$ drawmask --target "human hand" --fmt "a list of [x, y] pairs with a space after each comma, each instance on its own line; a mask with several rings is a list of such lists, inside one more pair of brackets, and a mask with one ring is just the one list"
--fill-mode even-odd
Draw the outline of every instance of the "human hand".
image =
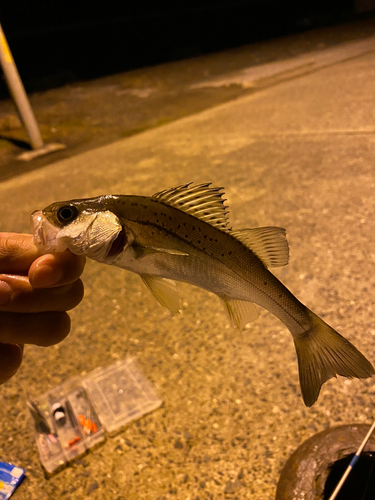
[[35, 344], [41, 346], [48, 346], [58, 343], [66, 337], [70, 330], [70, 318], [66, 312], [79, 304], [83, 297], [83, 284], [79, 278], [85, 265], [85, 258], [75, 255], [68, 251], [52, 254], [41, 255], [33, 244], [32, 235], [12, 233], [0, 233], [0, 385], [8, 380], [16, 373], [22, 362], [23, 344]]

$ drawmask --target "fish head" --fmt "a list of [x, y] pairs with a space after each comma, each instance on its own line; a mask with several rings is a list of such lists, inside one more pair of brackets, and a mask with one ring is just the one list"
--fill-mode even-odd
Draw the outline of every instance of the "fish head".
[[92, 200], [74, 200], [66, 202], [59, 202], [51, 204], [43, 210], [33, 212], [31, 216], [31, 229], [34, 236], [34, 243], [41, 253], [61, 252], [67, 249], [77, 255], [83, 255], [101, 262], [112, 263], [115, 259], [134, 239], [131, 233], [114, 213], [99, 204], [97, 199]]

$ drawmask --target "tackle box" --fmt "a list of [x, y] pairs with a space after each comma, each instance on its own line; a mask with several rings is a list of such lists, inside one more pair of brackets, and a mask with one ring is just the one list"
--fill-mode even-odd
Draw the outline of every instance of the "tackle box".
[[51, 475], [62, 469], [71, 461], [78, 458], [94, 447], [99, 445], [105, 441], [107, 433], [111, 436], [120, 431], [124, 426], [159, 407], [162, 402], [153, 387], [140, 370], [133, 359], [126, 359], [104, 368], [98, 368], [84, 376], [74, 378], [44, 394], [28, 402], [29, 409], [33, 420], [35, 437], [41, 462], [47, 476]]

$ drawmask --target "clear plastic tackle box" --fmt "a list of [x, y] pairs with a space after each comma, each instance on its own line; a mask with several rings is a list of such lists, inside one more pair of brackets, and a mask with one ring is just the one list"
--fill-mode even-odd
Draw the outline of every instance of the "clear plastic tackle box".
[[35, 437], [41, 462], [47, 476], [52, 475], [65, 467], [71, 461], [78, 458], [94, 447], [99, 445], [105, 441], [107, 432], [110, 436], [120, 431], [124, 426], [157, 408], [161, 405], [162, 401], [151, 384], [137, 366], [134, 360], [126, 359], [104, 368], [98, 368], [82, 377], [76, 377], [46, 393], [28, 402], [29, 409], [33, 420]]

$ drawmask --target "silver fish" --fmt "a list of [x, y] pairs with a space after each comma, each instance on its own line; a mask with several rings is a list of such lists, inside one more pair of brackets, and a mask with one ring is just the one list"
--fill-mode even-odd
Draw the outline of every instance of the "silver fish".
[[149, 290], [159, 303], [177, 313], [180, 307], [176, 281], [183, 281], [215, 293], [220, 299], [232, 323], [239, 329], [259, 316], [256, 304], [268, 310], [282, 321], [292, 334], [297, 354], [302, 395], [306, 406], [312, 406], [317, 400], [322, 383], [337, 375], [348, 377], [367, 378], [374, 374], [374, 367], [354, 346], [299, 301], [267, 268], [287, 265], [289, 258], [289, 251], [285, 230], [277, 227], [267, 227], [235, 230], [230, 227], [223, 198], [223, 189], [204, 184], [194, 186], [190, 183], [160, 192], [150, 197], [137, 196], [107, 195], [94, 198], [53, 203], [42, 211], [34, 212], [31, 217], [35, 245], [44, 253], [63, 251], [66, 247], [75, 254], [84, 255], [94, 260], [132, 271], [140, 275]]

